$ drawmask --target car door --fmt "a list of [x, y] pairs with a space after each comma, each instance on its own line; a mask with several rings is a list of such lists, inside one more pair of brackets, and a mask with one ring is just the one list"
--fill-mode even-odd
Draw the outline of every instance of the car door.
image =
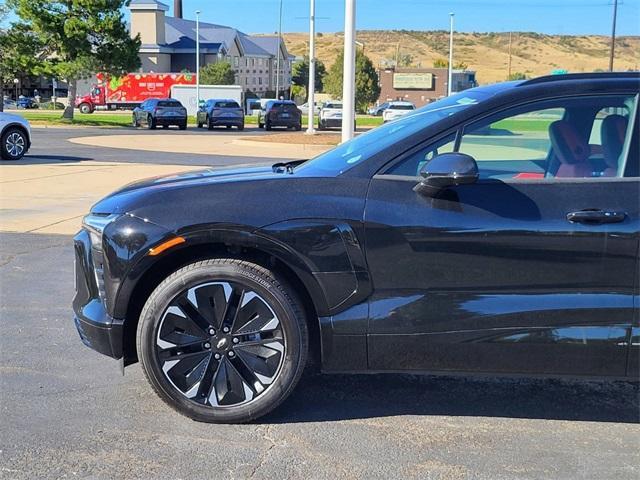
[[[372, 179], [366, 200], [365, 217], [367, 258], [375, 290], [369, 304], [368, 355], [370, 369], [597, 375], [624, 375], [637, 286], [640, 185], [638, 175], [637, 94], [622, 95], [597, 95], [551, 99], [515, 106], [474, 121], [457, 130], [444, 133], [390, 163]], [[481, 177], [477, 183], [448, 188], [433, 198], [414, 192], [419, 168], [437, 154], [455, 150], [475, 156]], [[600, 134], [604, 114], [618, 115], [626, 120], [614, 174], [608, 173], [603, 151], [606, 147]], [[571, 164], [563, 147], [580, 157], [582, 163]], [[576, 154], [577, 146], [590, 152]], [[565, 145], [570, 139], [580, 145]]]

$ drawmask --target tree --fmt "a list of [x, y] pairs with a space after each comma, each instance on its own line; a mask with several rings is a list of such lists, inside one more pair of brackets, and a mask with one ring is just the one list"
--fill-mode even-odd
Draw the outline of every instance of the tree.
[[42, 45], [39, 73], [66, 80], [69, 88], [69, 106], [64, 110], [63, 117], [72, 121], [78, 80], [100, 72], [117, 77], [141, 66], [138, 52], [141, 44], [139, 35], [131, 39], [122, 10], [129, 0], [8, 0], [7, 5], [13, 9], [26, 29], [36, 36]]
[[514, 72], [508, 76], [508, 80], [524, 80], [527, 78], [526, 74], [525, 74], [521, 72]]
[[[305, 88], [305, 92], [308, 88], [309, 78], [309, 57], [305, 55], [302, 61], [294, 63], [292, 67], [292, 78], [291, 80], [293, 84]], [[316, 59], [315, 80], [315, 91], [320, 93], [323, 89], [323, 83], [326, 73], [326, 69], [324, 63]], [[305, 93], [305, 101], [308, 99], [308, 94]]]
[[[445, 59], [439, 58], [435, 60], [434, 59], [433, 66], [435, 68], [448, 68], [449, 64], [449, 61]], [[468, 68], [468, 64], [462, 61], [453, 64], [453, 69], [456, 70], [465, 70]]]
[[229, 62], [222, 61], [222, 62], [211, 63], [200, 69], [200, 84], [219, 85], [233, 85], [235, 82], [235, 73]]
[[[356, 51], [356, 109], [360, 112], [364, 112], [368, 106], [378, 100], [380, 93], [379, 78], [372, 61], [364, 54], [359, 50]], [[324, 85], [325, 91], [336, 98], [341, 98], [343, 91], [343, 76], [344, 54], [342, 50], [338, 55], [325, 78]]]

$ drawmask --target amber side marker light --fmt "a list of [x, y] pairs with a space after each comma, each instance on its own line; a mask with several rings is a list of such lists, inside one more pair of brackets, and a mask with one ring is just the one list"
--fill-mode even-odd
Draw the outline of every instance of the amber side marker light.
[[186, 240], [182, 237], [178, 236], [171, 239], [161, 244], [156, 247], [149, 250], [149, 256], [155, 256], [173, 247], [186, 242]]

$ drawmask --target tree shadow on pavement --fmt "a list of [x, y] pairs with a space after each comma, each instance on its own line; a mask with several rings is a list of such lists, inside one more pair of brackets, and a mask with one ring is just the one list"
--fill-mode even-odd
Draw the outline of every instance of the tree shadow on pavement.
[[625, 381], [609, 381], [603, 382], [575, 380], [478, 377], [455, 377], [419, 376], [400, 374], [376, 374], [372, 375], [319, 375], [304, 377], [290, 398], [273, 413], [262, 419], [260, 423], [287, 423], [333, 421], [407, 415], [471, 416], [609, 422], [640, 423], [639, 384]]

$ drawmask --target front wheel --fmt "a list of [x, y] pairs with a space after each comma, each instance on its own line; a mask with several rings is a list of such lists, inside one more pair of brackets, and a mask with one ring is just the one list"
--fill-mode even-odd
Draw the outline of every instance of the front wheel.
[[178, 125], [180, 131], [181, 130], [186, 130], [187, 128], [187, 123], [185, 122]]
[[78, 106], [80, 113], [85, 114], [89, 114], [93, 111], [90, 105], [86, 103], [83, 103]]
[[147, 378], [158, 395], [175, 410], [195, 420], [216, 423], [238, 423], [250, 421], [266, 414], [278, 406], [293, 390], [305, 367], [308, 350], [308, 333], [304, 310], [296, 293], [273, 272], [255, 264], [235, 259], [209, 259], [183, 267], [164, 280], [149, 297], [141, 313], [137, 337], [138, 354]]
[[1, 137], [0, 154], [1, 158], [5, 160], [18, 160], [22, 158], [27, 151], [28, 141], [26, 134], [20, 128], [9, 127]]
[[237, 126], [239, 127], [237, 127], [239, 131], [243, 131], [245, 127], [245, 125], [243, 124], [239, 125]]
[[134, 128], [138, 128], [139, 127], [139, 123], [135, 114], [132, 117], [132, 125]]
[[154, 118], [150, 115], [149, 115], [147, 119], [147, 128], [151, 130], [157, 129], [156, 128], [156, 122]]
[[268, 120], [265, 123], [265, 130], [270, 131], [272, 130], [272, 127]]

